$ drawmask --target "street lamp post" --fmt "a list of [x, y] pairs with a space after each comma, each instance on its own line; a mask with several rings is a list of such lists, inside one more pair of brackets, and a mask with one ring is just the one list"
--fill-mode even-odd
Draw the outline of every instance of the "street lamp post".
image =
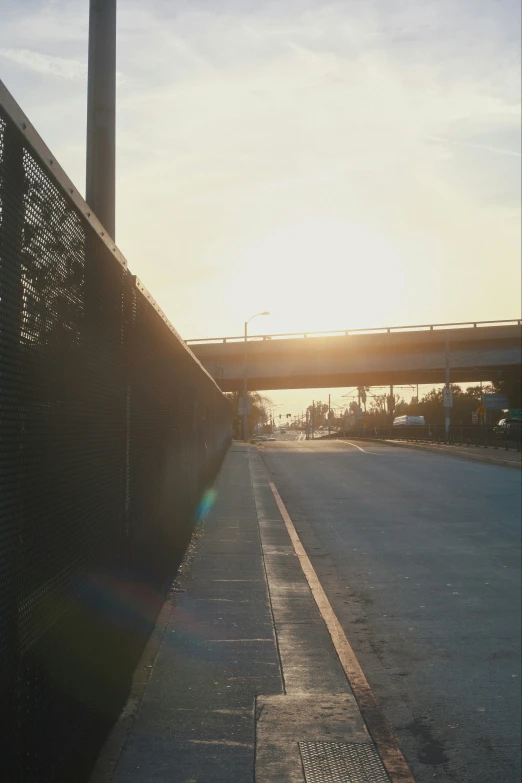
[[88, 84], [86, 186], [86, 200], [108, 233], [111, 238], [115, 239], [115, 157], [116, 71], [116, 8], [117, 0], [90, 0], [89, 27]]
[[248, 330], [248, 325], [251, 320], [260, 315], [265, 316], [269, 315], [268, 310], [255, 314], [244, 323], [244, 357], [243, 392], [243, 438], [244, 442], [248, 442], [247, 421], [248, 417], [247, 398], [247, 352]]

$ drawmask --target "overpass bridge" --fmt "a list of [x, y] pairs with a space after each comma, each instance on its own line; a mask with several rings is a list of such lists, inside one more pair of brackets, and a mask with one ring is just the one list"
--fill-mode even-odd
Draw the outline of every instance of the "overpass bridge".
[[[446, 357], [449, 363], [451, 383], [488, 381], [520, 373], [522, 362], [521, 348], [522, 328], [520, 319], [492, 322], [471, 322], [362, 329], [333, 332], [281, 334], [250, 336], [247, 341], [246, 362], [249, 390], [265, 390], [406, 384], [436, 384], [445, 382]], [[192, 352], [224, 391], [241, 390], [245, 364], [245, 337], [221, 337], [186, 341]]]

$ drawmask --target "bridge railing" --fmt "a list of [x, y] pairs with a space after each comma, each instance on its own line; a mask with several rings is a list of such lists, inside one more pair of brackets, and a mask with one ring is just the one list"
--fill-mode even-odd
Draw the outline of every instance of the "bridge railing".
[[[248, 335], [247, 340], [252, 342], [259, 341], [290, 339], [305, 339], [309, 338], [354, 336], [370, 334], [386, 334], [448, 330], [491, 327], [498, 326], [522, 326], [522, 319], [507, 319], [505, 320], [465, 322], [383, 327], [312, 332], [279, 333], [267, 335]], [[187, 344], [212, 344], [244, 342], [244, 336], [230, 336], [232, 337], [200, 338], [186, 340]]]
[[231, 405], [180, 338], [141, 283], [129, 271], [127, 263], [2, 84], [0, 83], [0, 736], [1, 779], [13, 783], [81, 783], [102, 735], [124, 702], [134, 668], [188, 540], [200, 499], [214, 476], [230, 441]]

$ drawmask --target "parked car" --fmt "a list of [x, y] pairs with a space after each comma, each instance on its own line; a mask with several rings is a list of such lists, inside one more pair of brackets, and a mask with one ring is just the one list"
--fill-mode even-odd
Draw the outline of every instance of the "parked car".
[[273, 436], [269, 436], [268, 439], [268, 441], [276, 441], [276, 438]]
[[515, 419], [503, 418], [494, 426], [493, 430], [495, 437], [502, 438], [507, 438], [511, 440], [518, 440], [521, 436], [521, 432], [522, 422]]

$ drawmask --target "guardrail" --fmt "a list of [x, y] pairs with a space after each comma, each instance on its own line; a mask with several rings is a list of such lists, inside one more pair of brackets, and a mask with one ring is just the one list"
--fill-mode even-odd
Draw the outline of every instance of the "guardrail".
[[133, 672], [187, 543], [202, 494], [213, 479], [231, 439], [231, 405], [170, 324], [150, 294], [130, 272], [123, 257], [7, 91], [0, 82], [0, 485], [2, 533], [0, 537], [0, 761], [2, 779], [11, 783], [81, 783], [106, 729], [125, 703]]
[[[522, 326], [522, 319], [506, 319], [508, 320], [464, 322], [385, 327], [376, 327], [372, 328], [311, 332], [279, 333], [268, 335], [251, 335], [247, 336], [247, 341], [260, 341], [284, 339], [302, 339], [320, 337], [353, 336], [379, 333], [384, 334], [431, 331], [454, 329], [475, 328], [512, 325]], [[244, 336], [233, 336], [231, 337], [207, 338], [188, 339], [186, 344], [244, 342]]]
[[497, 425], [450, 425], [448, 438], [446, 434], [444, 425], [440, 425], [381, 427], [374, 428], [364, 427], [357, 429], [344, 430], [335, 437], [352, 437], [375, 438], [387, 440], [398, 440], [412, 442], [425, 442], [437, 445], [461, 445], [509, 450], [521, 452], [521, 441], [522, 421], [519, 426], [513, 426], [501, 432]]

